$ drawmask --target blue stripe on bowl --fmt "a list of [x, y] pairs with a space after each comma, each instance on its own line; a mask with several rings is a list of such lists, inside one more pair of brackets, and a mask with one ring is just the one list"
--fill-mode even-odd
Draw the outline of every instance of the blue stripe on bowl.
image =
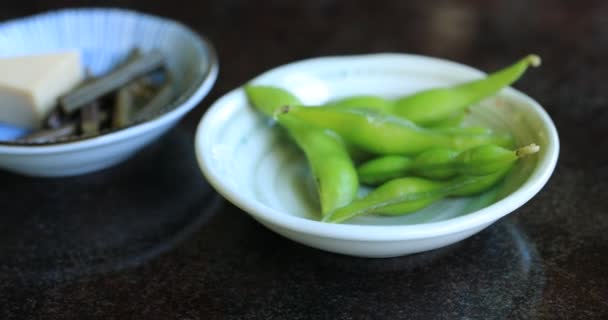
[[3, 141], [16, 139], [23, 136], [28, 133], [28, 130], [20, 127], [16, 127], [8, 124], [2, 123], [0, 121], [0, 141]]

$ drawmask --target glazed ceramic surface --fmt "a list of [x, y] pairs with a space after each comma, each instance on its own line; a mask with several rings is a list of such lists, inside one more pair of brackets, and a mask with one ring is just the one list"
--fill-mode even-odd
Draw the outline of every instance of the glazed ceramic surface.
[[[313, 181], [304, 156], [282, 131], [257, 113], [249, 106], [242, 88], [237, 88], [216, 101], [201, 120], [196, 137], [196, 153], [203, 172], [214, 187], [225, 197], [268, 228], [290, 239], [319, 249], [356, 256], [375, 257], [389, 257], [429, 250], [448, 245], [471, 236], [524, 204], [540, 190], [550, 177], [558, 158], [559, 142], [554, 124], [541, 106], [528, 96], [511, 88], [505, 89], [498, 95], [470, 108], [471, 112], [466, 121], [488, 125], [498, 131], [510, 131], [519, 145], [537, 143], [541, 148], [538, 154], [521, 160], [501, 185], [479, 196], [442, 200], [416, 213], [396, 217], [364, 216], [353, 219], [344, 224], [331, 224], [319, 222], [319, 206]], [[318, 105], [330, 100], [351, 95], [370, 94], [392, 98], [428, 88], [449, 85], [481, 77], [483, 73], [467, 66], [429, 57], [401, 54], [374, 54], [367, 55], [318, 58], [293, 63], [273, 69], [253, 79], [252, 83], [282, 87], [296, 94], [307, 105]]]

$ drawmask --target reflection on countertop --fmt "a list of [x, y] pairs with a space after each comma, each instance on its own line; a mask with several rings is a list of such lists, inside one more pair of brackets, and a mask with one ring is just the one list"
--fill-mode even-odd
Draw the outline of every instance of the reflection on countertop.
[[192, 139], [183, 129], [175, 129], [159, 143], [141, 153], [126, 163], [100, 172], [77, 177], [57, 179], [39, 178], [26, 178], [5, 172], [0, 172], [0, 194], [16, 193], [24, 196], [4, 199], [3, 206], [10, 209], [0, 214], [0, 282], [19, 281], [23, 285], [59, 282], [87, 275], [118, 270], [138, 265], [170, 249], [199, 229], [202, 224], [218, 210], [220, 199], [199, 175], [192, 175], [198, 168], [191, 154]]

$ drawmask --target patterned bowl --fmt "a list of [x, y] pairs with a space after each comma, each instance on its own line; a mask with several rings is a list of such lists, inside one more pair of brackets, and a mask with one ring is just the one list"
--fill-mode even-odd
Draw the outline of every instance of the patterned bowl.
[[[542, 147], [540, 153], [521, 160], [501, 185], [480, 196], [442, 200], [416, 213], [394, 217], [364, 216], [353, 219], [345, 224], [331, 224], [319, 222], [319, 207], [313, 180], [303, 155], [277, 128], [269, 126], [269, 121], [261, 117], [249, 106], [242, 88], [237, 88], [214, 103], [201, 120], [196, 136], [196, 153], [203, 172], [212, 185], [223, 195], [268, 228], [295, 241], [320, 249], [344, 254], [369, 257], [388, 257], [424, 251], [448, 245], [473, 235], [527, 202], [543, 187], [552, 173], [558, 157], [559, 143], [555, 127], [548, 115], [538, 103], [522, 93], [510, 88], [504, 90], [498, 95], [471, 108], [470, 122], [480, 122], [499, 130], [512, 132], [518, 144], [523, 145], [534, 142]], [[429, 57], [401, 54], [374, 54], [368, 55], [319, 58], [301, 61], [276, 68], [253, 79], [253, 83], [278, 86], [289, 90], [298, 96], [305, 104], [318, 105], [328, 100], [355, 94], [371, 94], [392, 97], [431, 87], [443, 86], [481, 77], [483, 73], [467, 66]]]
[[165, 55], [168, 67], [175, 79], [177, 98], [158, 115], [150, 120], [90, 138], [77, 138], [45, 145], [28, 145], [0, 141], [0, 168], [32, 176], [65, 176], [81, 174], [105, 168], [123, 161], [145, 146], [154, 141], [173, 126], [189, 111], [197, 105], [210, 90], [217, 77], [218, 64], [214, 48], [210, 42], [180, 23], [163, 18], [120, 9], [72, 9], [41, 14], [0, 24], [0, 56], [42, 53], [74, 48], [80, 51], [85, 65], [93, 75], [102, 74], [127, 55], [131, 49], [136, 47], [146, 51], [157, 48]]

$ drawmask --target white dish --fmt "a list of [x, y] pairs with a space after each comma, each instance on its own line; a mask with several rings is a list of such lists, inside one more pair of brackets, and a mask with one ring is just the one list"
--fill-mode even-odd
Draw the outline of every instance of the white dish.
[[80, 49], [85, 66], [95, 75], [102, 74], [135, 47], [144, 50], [159, 49], [166, 57], [169, 70], [175, 78], [177, 89], [177, 97], [164, 113], [148, 121], [91, 138], [46, 145], [29, 146], [0, 143], [0, 168], [32, 176], [69, 176], [93, 171], [108, 167], [126, 159], [142, 148], [155, 140], [172, 127], [189, 111], [196, 106], [209, 91], [217, 78], [218, 66], [216, 55], [211, 43], [180, 23], [170, 20], [126, 10], [112, 9], [74, 9], [37, 15], [0, 24], [0, 56], [40, 53], [69, 49]]
[[[521, 160], [497, 191], [499, 201], [484, 196], [444, 200], [416, 213], [399, 217], [366, 216], [354, 219], [345, 224], [330, 224], [317, 221], [319, 217], [314, 187], [304, 156], [275, 128], [269, 127], [269, 121], [257, 114], [248, 104], [242, 88], [237, 88], [215, 102], [201, 120], [196, 135], [196, 153], [203, 172], [212, 185], [225, 197], [268, 228], [292, 240], [320, 249], [343, 254], [368, 257], [390, 257], [429, 250], [448, 245], [471, 236], [526, 203], [543, 187], [554, 170], [559, 152], [558, 136], [552, 120], [538, 103], [522, 93], [510, 88], [504, 90], [495, 98], [488, 99], [473, 108], [469, 121], [481, 121], [499, 130], [510, 130], [519, 145], [533, 142], [541, 146], [540, 154]], [[335, 98], [357, 94], [373, 94], [392, 97], [431, 87], [444, 86], [480, 77], [484, 73], [469, 67], [440, 59], [404, 54], [373, 54], [369, 55], [318, 58], [293, 63], [273, 69], [255, 78], [252, 83], [282, 87], [296, 94], [305, 104], [316, 105]]]

